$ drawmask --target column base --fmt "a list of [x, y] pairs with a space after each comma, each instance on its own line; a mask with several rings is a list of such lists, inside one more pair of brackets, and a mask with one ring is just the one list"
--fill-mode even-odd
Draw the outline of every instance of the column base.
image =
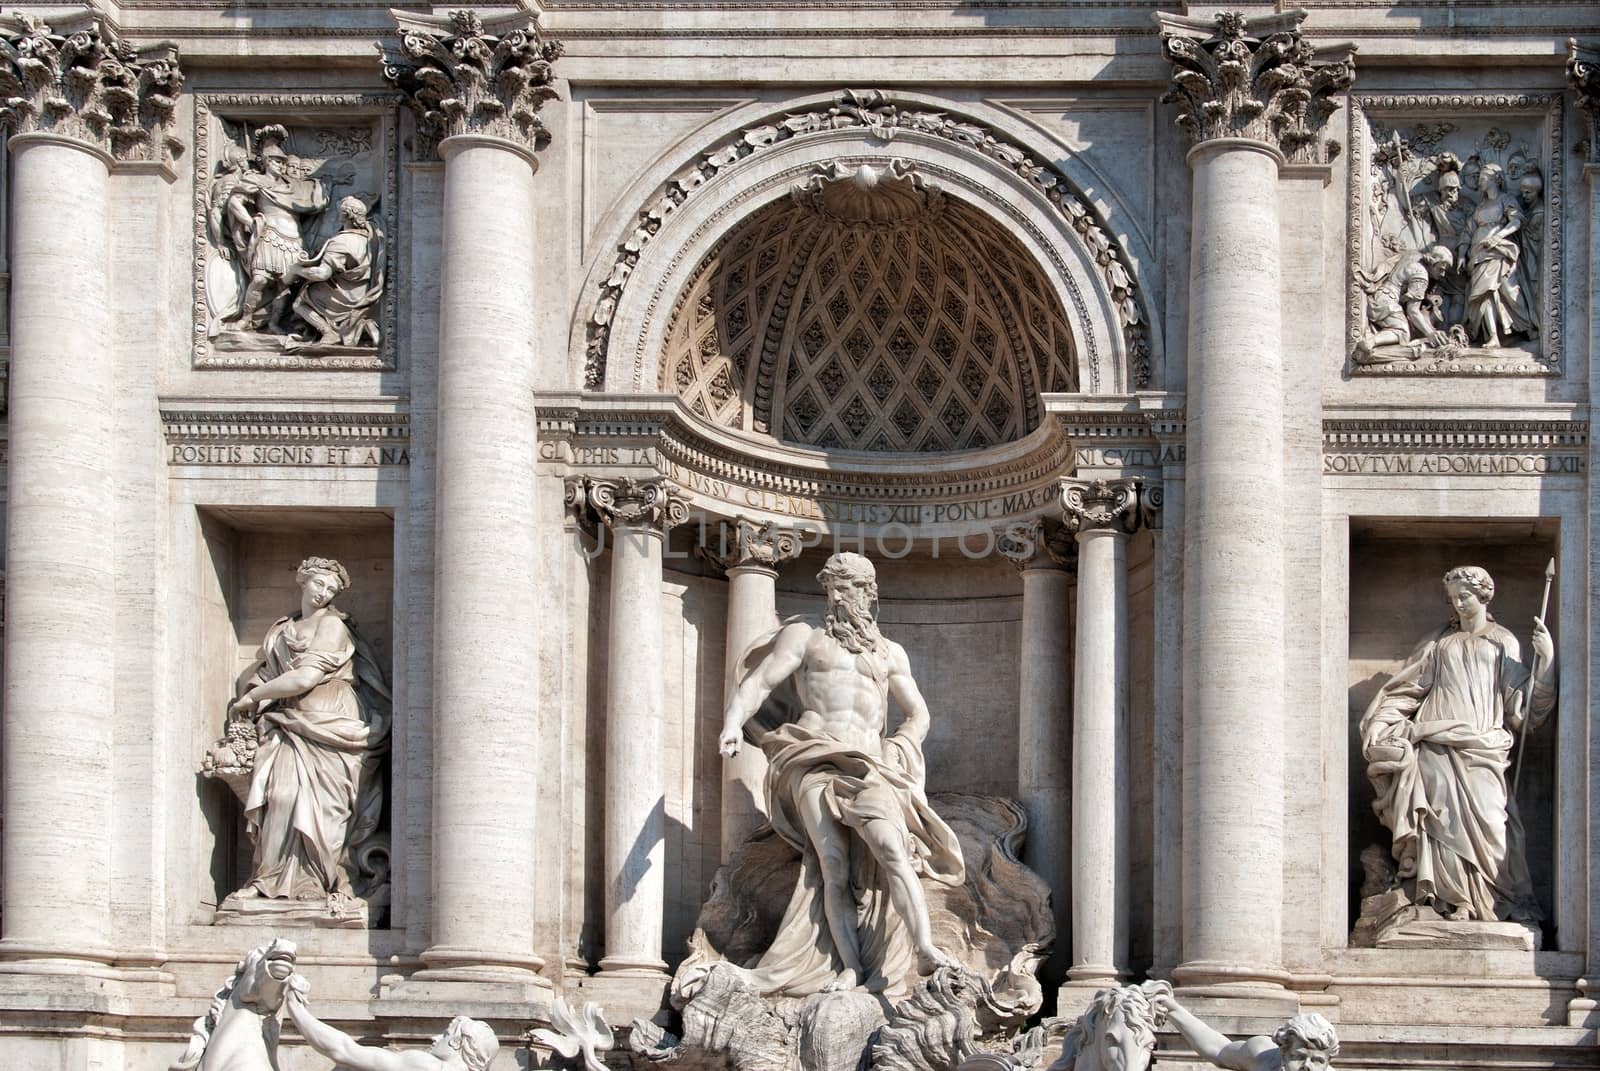
[[631, 977], [667, 977], [667, 965], [664, 960], [642, 957], [616, 956], [605, 956], [600, 960], [599, 969], [601, 975]]
[[440, 1002], [461, 1009], [450, 1013], [482, 1018], [546, 1017], [554, 996], [553, 982], [539, 973], [545, 962], [540, 957], [511, 955], [498, 951], [457, 947], [435, 946], [420, 954], [426, 966], [407, 977], [380, 985], [379, 1002], [393, 1015], [438, 1016]]
[[1294, 976], [1280, 967], [1231, 961], [1188, 961], [1172, 970], [1172, 979], [1179, 1001], [1204, 1019], [1207, 1014], [1218, 1018], [1269, 1019], [1282, 1020], [1300, 1012], [1299, 995], [1289, 988]]
[[484, 965], [424, 969], [408, 977], [381, 982], [374, 1010], [386, 1017], [423, 1019], [450, 1018], [460, 1014], [485, 1020], [548, 1020], [554, 997], [554, 987], [550, 980], [532, 972]]
[[628, 969], [607, 971], [602, 964], [602, 974], [576, 977], [567, 984], [567, 999], [574, 1008], [591, 999], [605, 1010], [608, 1022], [615, 1024], [629, 1023], [636, 1018], [650, 1019], [663, 1007], [671, 981], [663, 963], [661, 970]]
[[1108, 965], [1078, 964], [1068, 968], [1066, 980], [1057, 988], [1057, 1008], [1056, 1015], [1077, 1017], [1086, 1011], [1095, 994], [1102, 990], [1116, 988], [1125, 983], [1130, 976], [1129, 972]]

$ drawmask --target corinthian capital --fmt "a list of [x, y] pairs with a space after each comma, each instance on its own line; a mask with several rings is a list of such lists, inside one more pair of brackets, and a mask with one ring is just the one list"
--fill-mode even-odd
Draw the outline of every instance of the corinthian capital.
[[0, 16], [0, 126], [16, 133], [49, 133], [68, 137], [102, 150], [117, 159], [168, 162], [182, 151], [182, 143], [168, 134], [183, 80], [175, 44], [165, 43], [137, 48], [122, 41], [98, 16], [86, 13], [58, 20], [55, 29], [37, 17], [17, 12]]
[[1136, 477], [1118, 479], [1066, 480], [1062, 482], [1062, 502], [1064, 517], [1068, 529], [1074, 532], [1108, 530], [1129, 533], [1136, 531], [1144, 518], [1141, 503], [1142, 481]]
[[686, 522], [689, 517], [688, 499], [673, 485], [664, 479], [638, 480], [626, 477], [612, 478], [571, 477], [567, 480], [565, 500], [568, 507], [593, 518], [609, 527], [653, 528], [664, 531]]
[[1567, 76], [1569, 85], [1577, 95], [1580, 105], [1592, 114], [1600, 111], [1600, 47], [1580, 45], [1576, 39], [1568, 38]]
[[439, 141], [452, 136], [473, 133], [502, 137], [532, 150], [541, 148], [551, 137], [537, 115], [545, 103], [560, 96], [552, 86], [555, 76], [553, 64], [563, 51], [561, 42], [543, 39], [532, 14], [520, 13], [485, 20], [472, 10], [457, 10], [444, 17], [394, 11], [400, 34], [399, 50], [379, 45], [385, 77], [402, 91], [417, 118], [420, 156], [433, 156]]
[[1241, 13], [1221, 13], [1213, 21], [1157, 12], [1164, 55], [1175, 67], [1169, 92], [1161, 99], [1179, 105], [1179, 121], [1196, 144], [1221, 138], [1245, 138], [1277, 147], [1289, 160], [1314, 161], [1322, 158], [1319, 131], [1339, 105], [1333, 95], [1348, 89], [1354, 79], [1353, 45], [1336, 46], [1323, 60], [1298, 30], [1306, 12], [1293, 12], [1248, 19]]

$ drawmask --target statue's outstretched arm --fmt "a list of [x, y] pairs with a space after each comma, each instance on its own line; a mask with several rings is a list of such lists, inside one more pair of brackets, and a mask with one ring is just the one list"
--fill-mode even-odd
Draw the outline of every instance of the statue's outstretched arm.
[[288, 1013], [296, 1028], [310, 1046], [342, 1068], [352, 1071], [423, 1071], [439, 1067], [439, 1061], [425, 1053], [398, 1052], [362, 1046], [349, 1036], [319, 1020], [305, 1005], [304, 996], [292, 986], [285, 1001]]

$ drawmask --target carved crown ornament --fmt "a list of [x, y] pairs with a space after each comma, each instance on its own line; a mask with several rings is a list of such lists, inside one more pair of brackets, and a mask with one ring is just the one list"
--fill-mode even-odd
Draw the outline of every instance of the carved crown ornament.
[[1289, 161], [1317, 163], [1338, 150], [1335, 145], [1322, 145], [1319, 132], [1340, 103], [1333, 96], [1350, 88], [1354, 77], [1354, 44], [1334, 46], [1322, 55], [1299, 32], [1307, 12], [1300, 10], [1251, 19], [1238, 12], [1223, 12], [1211, 20], [1156, 13], [1164, 55], [1175, 67], [1164, 102], [1178, 104], [1178, 124], [1187, 130], [1194, 145], [1221, 138], [1242, 138], [1262, 142], [1280, 150]]
[[689, 504], [687, 496], [666, 479], [572, 477], [565, 482], [565, 506], [581, 515], [585, 514], [610, 528], [652, 528], [663, 532], [689, 521]]
[[13, 12], [0, 16], [0, 126], [17, 133], [49, 133], [69, 137], [104, 151], [117, 160], [168, 163], [183, 151], [183, 143], [168, 133], [184, 78], [178, 64], [177, 45], [167, 42], [137, 48], [123, 41], [98, 16], [81, 15], [58, 21], [55, 29], [37, 16]]
[[774, 570], [784, 563], [798, 557], [802, 548], [797, 532], [792, 528], [770, 521], [759, 523], [738, 516], [731, 525], [726, 523], [719, 525], [714, 542], [708, 535], [707, 542], [696, 548], [703, 556], [725, 571], [753, 566]]
[[434, 158], [439, 142], [451, 136], [473, 133], [504, 138], [532, 150], [542, 148], [551, 139], [538, 114], [546, 102], [560, 97], [554, 86], [554, 64], [563, 52], [562, 42], [541, 37], [534, 15], [518, 13], [485, 20], [472, 10], [456, 10], [443, 17], [394, 11], [400, 34], [399, 50], [379, 44], [385, 78], [402, 90], [417, 119], [419, 158]]
[[1034, 568], [1059, 568], [1075, 572], [1078, 560], [1078, 546], [1070, 531], [1062, 524], [1040, 517], [1028, 522], [1015, 524], [1005, 530], [998, 538], [996, 548], [1000, 554], [1010, 560], [1019, 571]]
[[1128, 254], [1083, 193], [1064, 172], [1035, 157], [1000, 132], [966, 117], [896, 103], [885, 92], [845, 90], [832, 105], [784, 115], [781, 119], [740, 131], [667, 180], [637, 219], [632, 231], [620, 246], [590, 314], [586, 338], [585, 388], [598, 391], [604, 383], [613, 314], [643, 251], [669, 217], [713, 179], [781, 143], [843, 130], [860, 130], [887, 142], [903, 131], [930, 136], [998, 162], [1035, 186], [1088, 247], [1115, 307], [1135, 385], [1148, 386], [1152, 372], [1152, 351], [1146, 302], [1136, 283]]
[[1146, 492], [1145, 481], [1136, 476], [1116, 479], [1064, 480], [1061, 489], [1061, 503], [1067, 529], [1075, 533], [1098, 530], [1106, 530], [1131, 534], [1153, 518], [1160, 505], [1159, 489], [1152, 499]]

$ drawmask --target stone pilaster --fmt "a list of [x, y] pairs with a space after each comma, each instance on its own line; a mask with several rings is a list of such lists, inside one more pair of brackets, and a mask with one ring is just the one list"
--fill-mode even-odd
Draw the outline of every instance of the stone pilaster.
[[167, 162], [179, 145], [167, 132], [181, 80], [173, 45], [133, 49], [90, 13], [49, 24], [29, 15], [9, 14], [0, 23], [0, 125], [12, 132], [11, 341], [6, 611], [4, 705], [4, 933], [0, 959], [106, 961], [112, 957], [113, 726], [117, 703], [114, 660], [107, 653], [116, 596], [116, 415], [119, 385], [111, 314], [111, 168], [118, 159]]
[[[725, 701], [737, 685], [741, 655], [760, 637], [777, 628], [776, 583], [782, 565], [798, 556], [800, 549], [797, 533], [771, 522], [758, 526], [742, 518], [735, 523], [731, 548], [707, 548], [711, 555], [725, 571], [728, 578], [725, 659]], [[724, 862], [767, 819], [764, 794], [765, 758], [758, 747], [744, 747], [736, 756], [722, 760], [721, 831], [721, 857]]]
[[[1087, 994], [1118, 982], [1127, 972], [1129, 928], [1127, 905], [1131, 897], [1131, 787], [1128, 718], [1128, 675], [1127, 540], [1140, 524], [1140, 480], [1068, 480], [1062, 485], [1062, 514], [1078, 543], [1078, 569], [1072, 751], [1072, 951], [1066, 986]], [[1062, 1001], [1081, 1003], [1064, 994]]]
[[554, 93], [549, 85], [558, 45], [542, 43], [532, 16], [523, 12], [486, 22], [466, 10], [443, 18], [397, 12], [401, 45], [384, 51], [383, 74], [403, 91], [416, 117], [418, 155], [437, 153], [444, 163], [436, 435], [432, 933], [419, 980], [502, 982], [544, 989], [543, 960], [533, 947], [537, 780], [542, 766], [536, 720], [538, 653], [532, 644], [507, 641], [536, 634], [540, 607], [536, 583], [536, 437], [533, 393], [541, 384], [539, 355], [532, 351], [536, 302], [533, 259], [539, 243], [533, 225], [535, 150], [548, 139], [535, 113]]
[[661, 638], [662, 550], [667, 530], [689, 519], [686, 499], [668, 481], [621, 478], [569, 481], [568, 499], [577, 507], [585, 507], [606, 527], [612, 547], [608, 627], [604, 842], [605, 953], [599, 967], [605, 974], [659, 976], [665, 973], [662, 944], [665, 897], [665, 783], [662, 763], [664, 690]]
[[1056, 950], [1044, 968], [1045, 978], [1062, 979], [1068, 959], [1072, 896], [1071, 843], [1071, 624], [1077, 548], [1072, 538], [1057, 525], [1037, 520], [1027, 528], [1010, 532], [998, 542], [998, 549], [1018, 567], [1022, 583], [1022, 614], [1019, 658], [1018, 739], [1018, 800], [1029, 820], [1022, 858], [1051, 889], [1056, 928]]
[[1284, 492], [1278, 175], [1287, 160], [1315, 162], [1324, 156], [1319, 132], [1354, 76], [1350, 51], [1324, 62], [1299, 30], [1303, 11], [1250, 19], [1226, 13], [1209, 22], [1158, 13], [1163, 49], [1175, 69], [1168, 95], [1192, 141], [1193, 194], [1188, 339], [1186, 530], [1184, 557], [1183, 963], [1173, 974], [1182, 986], [1243, 988], [1257, 995], [1285, 984], [1282, 958], [1284, 535], [1272, 519], [1280, 514]]

